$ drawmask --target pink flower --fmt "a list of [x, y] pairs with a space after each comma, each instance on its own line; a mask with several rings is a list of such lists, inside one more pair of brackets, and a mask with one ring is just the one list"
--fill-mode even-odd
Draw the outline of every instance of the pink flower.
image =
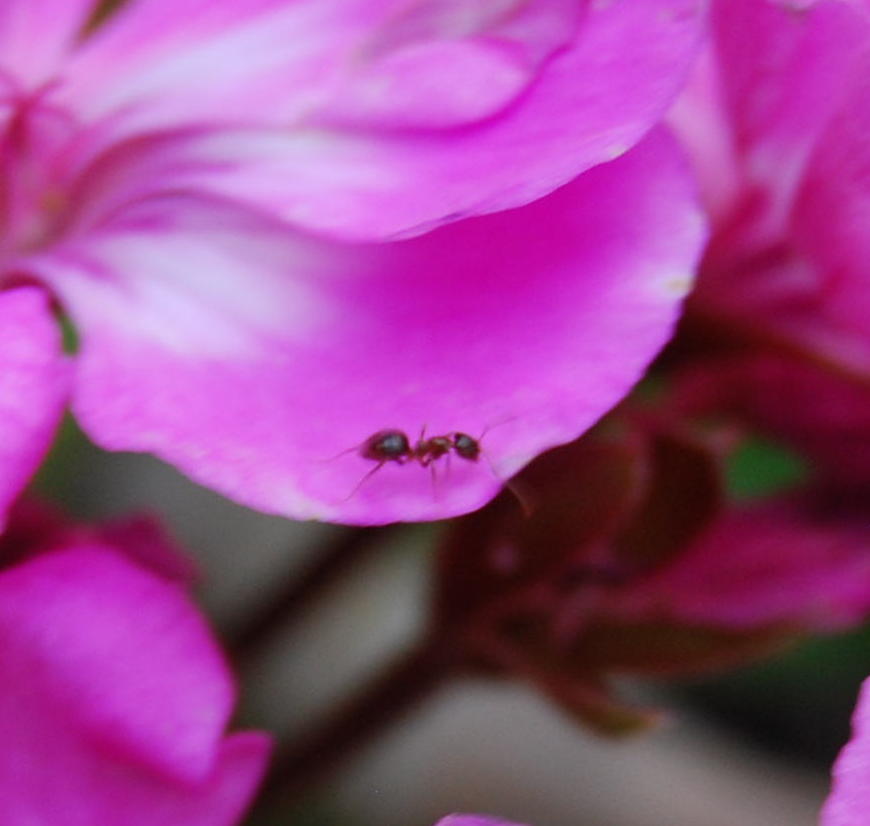
[[60, 350], [60, 331], [48, 315], [45, 298], [34, 290], [18, 290], [0, 293], [0, 531], [4, 528], [6, 512], [44, 456], [67, 400], [70, 372]]
[[870, 374], [870, 304], [866, 263], [870, 250], [864, 227], [870, 217], [870, 182], [866, 173], [870, 152], [866, 138], [870, 117], [870, 6], [848, 0], [770, 0], [716, 0], [712, 15], [713, 41], [689, 89], [678, 104], [674, 120], [695, 161], [716, 230], [708, 248], [693, 309], [704, 319], [724, 321], [755, 341], [823, 357], [867, 379]]
[[[247, 505], [289, 516], [366, 523], [443, 517], [479, 506], [538, 451], [575, 437], [624, 394], [668, 337], [689, 283], [704, 232], [688, 177], [676, 148], [658, 131], [643, 138], [677, 89], [696, 44], [702, 4], [695, 0], [598, 3], [552, 0], [492, 6], [461, 2], [379, 3], [363, 0], [217, 2], [148, 0], [127, 4], [94, 33], [78, 37], [88, 2], [13, 0], [0, 11], [1, 175], [6, 181], [0, 248], [0, 315], [29, 314], [31, 353], [8, 368], [26, 376], [0, 385], [0, 411], [15, 410], [8, 426], [21, 434], [4, 501], [31, 471], [66, 398], [86, 432], [104, 448], [153, 452], [196, 479]], [[483, 441], [480, 462], [438, 459], [439, 483], [416, 460], [388, 463], [360, 484], [378, 462], [359, 456], [359, 447], [378, 430], [399, 429], [414, 446], [424, 426], [429, 436], [463, 432]], [[386, 245], [346, 240], [411, 234], [455, 218], [527, 203], [595, 164], [572, 184], [528, 206], [443, 227], [425, 236]], [[71, 318], [80, 344], [71, 369], [63, 363], [47, 317], [50, 309]], [[344, 237], [339, 241], [308, 235], [299, 226]]]
[[833, 767], [833, 787], [821, 813], [820, 826], [865, 826], [870, 808], [870, 679], [864, 683], [853, 718], [853, 737], [840, 754]]
[[870, 481], [870, 281], [866, 263], [870, 254], [865, 227], [870, 219], [870, 143], [866, 140], [870, 123], [870, 5], [846, 0], [777, 1], [719, 0], [712, 9], [713, 43], [676, 110], [676, 126], [693, 155], [714, 229], [688, 310], [686, 330], [718, 338], [714, 356], [695, 361], [692, 388], [715, 397], [773, 438], [786, 442], [810, 456], [824, 475], [852, 484]]
[[109, 174], [122, 177], [105, 196], [117, 201], [129, 191], [204, 190], [275, 211], [302, 225], [357, 238], [394, 236], [455, 218], [523, 204], [554, 189], [587, 168], [622, 154], [658, 120], [683, 82], [703, 28], [705, 0], [593, 3], [588, 0], [488, 0], [305, 0], [289, 3], [279, 0], [143, 0], [129, 4], [88, 38], [76, 38], [93, 0], [11, 0], [0, 18], [0, 38], [9, 94], [36, 94], [32, 117], [45, 126], [80, 133], [63, 163], [65, 179], [101, 154], [99, 173], [88, 182], [97, 188]]
[[[231, 676], [207, 626], [178, 581], [161, 575], [172, 555], [166, 541], [142, 522], [106, 530], [71, 527], [53, 515], [29, 507], [14, 514], [0, 549], [0, 665], [4, 678], [0, 694], [0, 794], [5, 822], [117, 826], [229, 826], [239, 821], [263, 772], [269, 748], [268, 739], [258, 733], [224, 734], [235, 696]], [[117, 541], [122, 533], [136, 545], [133, 559]]]

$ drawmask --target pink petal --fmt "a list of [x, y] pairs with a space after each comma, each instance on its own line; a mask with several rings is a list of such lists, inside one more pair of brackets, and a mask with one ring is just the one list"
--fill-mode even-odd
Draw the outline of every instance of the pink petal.
[[7, 83], [32, 88], [52, 78], [63, 58], [74, 42], [94, 6], [94, 0], [4, 0], [0, 5], [0, 92], [10, 91]]
[[870, 803], [870, 679], [864, 683], [853, 717], [853, 737], [841, 752], [833, 767], [833, 787], [821, 813], [820, 826], [866, 826]]
[[520, 824], [485, 815], [467, 814], [453, 814], [440, 819], [434, 826], [520, 826]]
[[848, 78], [860, 69], [860, 57], [868, 36], [868, 15], [854, 4], [831, 0], [809, 4], [799, 11], [792, 3], [734, 0], [714, 4], [714, 28], [727, 105], [738, 150], [742, 153], [746, 176], [752, 184], [764, 186], [772, 200], [770, 219], [781, 226], [808, 157], [825, 126], [848, 91]]
[[870, 371], [870, 340], [863, 322], [869, 312], [862, 267], [869, 249], [860, 229], [867, 209], [866, 175], [867, 47], [870, 42], [870, 8], [867, 4], [829, 0], [808, 3], [735, 1], [715, 5], [714, 20], [717, 65], [713, 73], [720, 88], [699, 88], [698, 80], [678, 108], [678, 125], [700, 169], [719, 226], [711, 244], [695, 300], [697, 306], [750, 328], [864, 372]]
[[805, 629], [830, 631], [849, 627], [863, 620], [870, 611], [870, 526], [858, 522], [814, 519], [805, 503], [794, 506], [774, 505], [732, 512], [719, 520], [696, 543], [691, 550], [677, 558], [669, 568], [609, 599], [614, 613], [618, 618], [671, 620], [736, 629], [749, 629], [776, 624]]
[[668, 121], [680, 139], [692, 162], [706, 209], [716, 224], [726, 221], [742, 193], [744, 171], [740, 167], [725, 101], [721, 73], [724, 69], [718, 64], [716, 53], [709, 47], [696, 62], [692, 75], [668, 115]]
[[201, 783], [214, 771], [216, 752], [234, 700], [231, 678], [208, 629], [182, 589], [133, 565], [115, 552], [96, 546], [79, 546], [44, 554], [0, 574], [0, 633], [3, 639], [5, 728], [17, 737], [26, 737], [36, 722], [23, 709], [17, 718], [7, 698], [11, 682], [33, 698], [27, 704], [30, 714], [57, 716], [64, 722], [56, 734], [78, 740], [86, 737], [101, 749], [178, 782]]
[[37, 288], [26, 287], [0, 292], [0, 530], [5, 522], [5, 513], [38, 466], [49, 447], [66, 402], [69, 389], [69, 367], [62, 353], [60, 330], [49, 309], [46, 294]]
[[524, 3], [469, 3], [465, 0], [424, 0], [408, 7], [387, 23], [372, 41], [370, 60], [356, 69], [326, 106], [322, 116], [333, 125], [391, 128], [433, 128], [468, 125], [498, 114], [530, 86], [544, 63], [577, 39], [580, 20], [587, 10], [587, 0], [536, 0]]
[[217, 2], [211, 0], [140, 0], [123, 9], [83, 44], [66, 70], [62, 98], [87, 121], [111, 117], [113, 136], [207, 123], [256, 123], [287, 126], [322, 104], [366, 42], [366, 37], [402, 6], [401, 0], [244, 0]]
[[[821, 274], [820, 306], [827, 316], [864, 343], [866, 375], [870, 376], [870, 291], [868, 287], [867, 261], [870, 254], [870, 240], [864, 230], [870, 221], [870, 151], [867, 138], [870, 127], [870, 59], [865, 64], [859, 80], [854, 83], [839, 113], [821, 136], [817, 148], [810, 161], [795, 210], [793, 229], [795, 240]], [[870, 45], [870, 26], [865, 40]]]
[[217, 4], [191, 0], [167, 4], [166, 0], [145, 0], [123, 11], [84, 45], [68, 72], [69, 95], [88, 119], [101, 118], [123, 107], [124, 132], [135, 122], [137, 131], [198, 121], [227, 123], [249, 118], [263, 124], [286, 126], [299, 118], [319, 118], [324, 112], [349, 114], [349, 106], [367, 123], [384, 126], [455, 125], [487, 117], [508, 103], [532, 81], [537, 65], [573, 38], [586, 0], [536, 0], [511, 9], [509, 4], [474, 4], [461, 0], [427, 0], [410, 5], [396, 0], [305, 0], [291, 4], [262, 0]]
[[[357, 240], [417, 233], [442, 222], [524, 204], [549, 192], [591, 166], [615, 158], [634, 145], [661, 116], [681, 85], [697, 48], [703, 17], [700, 0], [590, 3], [575, 39], [560, 51], [556, 35], [542, 24], [553, 11], [570, 26], [579, 12], [559, 0], [538, 0], [533, 5], [536, 27], [519, 38], [497, 26], [498, 38], [432, 40], [393, 48], [372, 63], [341, 63], [364, 36], [376, 43], [391, 3], [299, 1], [267, 15], [275, 0], [250, 0], [239, 13], [211, 11], [195, 0], [196, 16], [160, 13], [165, 3], [151, 0], [93, 41], [72, 71], [69, 88], [72, 103], [85, 117], [109, 117], [89, 140], [101, 145], [133, 133], [169, 127], [179, 131], [172, 141], [150, 139], [119, 149], [100, 163], [121, 166], [105, 174], [137, 179], [141, 191], [192, 187], [260, 206], [302, 225]], [[429, 0], [448, 20], [475, 5]], [[176, 29], [168, 21], [184, 19], [186, 28]], [[542, 47], [549, 60], [533, 57]]]
[[0, 791], [5, 819], [11, 823], [62, 823], [66, 826], [152, 826], [229, 826], [236, 823], [263, 771], [269, 743], [260, 735], [245, 733], [220, 742], [231, 699], [230, 677], [201, 618], [180, 590], [132, 565], [113, 552], [97, 547], [79, 547], [47, 553], [0, 573], [0, 656], [4, 678], [0, 699]]
[[[230, 209], [164, 200], [141, 208], [89, 240], [38, 263], [71, 308], [83, 338], [74, 408], [91, 436], [107, 448], [155, 452], [193, 477], [246, 504], [295, 517], [366, 523], [439, 518], [476, 508], [492, 496], [507, 478], [543, 449], [575, 438], [625, 393], [669, 336], [704, 235], [689, 181], [671, 143], [659, 134], [619, 160], [591, 171], [548, 198], [524, 208], [453, 225], [417, 239], [388, 245], [340, 245], [294, 236]], [[480, 437], [485, 458], [477, 464], [456, 458], [438, 463], [438, 484], [418, 465], [387, 465], [354, 491], [374, 464], [357, 455], [356, 448], [375, 431], [399, 427], [414, 440], [425, 425], [430, 436], [459, 430]]]

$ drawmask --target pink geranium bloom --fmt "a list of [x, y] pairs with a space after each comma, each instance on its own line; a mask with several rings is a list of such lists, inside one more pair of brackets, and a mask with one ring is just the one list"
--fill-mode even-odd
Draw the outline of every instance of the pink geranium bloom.
[[[129, 176], [133, 192], [195, 187], [275, 211], [300, 224], [355, 238], [395, 236], [467, 215], [517, 206], [545, 194], [591, 166], [624, 153], [658, 120], [682, 83], [702, 33], [706, 0], [594, 3], [589, 0], [288, 0], [133, 0], [84, 42], [75, 38], [94, 0], [11, 0], [0, 18], [0, 40], [10, 84], [26, 90], [42, 89], [44, 118], [56, 123], [55, 103], [88, 129], [66, 162], [80, 167], [105, 149], [93, 187], [109, 174]], [[108, 197], [127, 195], [123, 186]]]
[[725, 319], [757, 340], [827, 358], [841, 367], [870, 378], [870, 294], [866, 264], [870, 251], [865, 227], [870, 219], [870, 145], [866, 139], [870, 122], [870, 6], [862, 0], [809, 0], [800, 3], [783, 0], [716, 0], [712, 14], [712, 44], [675, 111], [674, 122], [694, 158], [715, 227], [692, 308], [704, 318]]
[[[206, 624], [177, 579], [163, 576], [171, 552], [164, 539], [142, 523], [129, 523], [125, 529], [93, 530], [70, 526], [40, 510], [37, 517], [30, 509], [16, 513], [0, 546], [0, 665], [4, 677], [0, 695], [0, 794], [5, 822], [81, 826], [229, 826], [239, 821], [264, 770], [269, 748], [268, 739], [259, 733], [224, 734], [235, 696], [230, 673]], [[136, 546], [133, 560], [117, 540], [123, 533]]]
[[[367, 0], [129, 2], [93, 34], [78, 35], [90, 4], [81, 0], [11, 0], [0, 10], [1, 175], [6, 184], [0, 245], [0, 315], [33, 317], [30, 348], [8, 368], [26, 376], [0, 385], [0, 411], [17, 411], [5, 427], [19, 434], [6, 500], [35, 465], [66, 397], [87, 434], [108, 449], [149, 451], [242, 503], [290, 516], [363, 523], [441, 517], [477, 507], [539, 450], [575, 437], [623, 394], [668, 337], [702, 242], [701, 222], [681, 157], [665, 136], [647, 133], [675, 92], [695, 47], [703, 5], [693, 0], [593, 3], [541, 0], [532, 3], [378, 2]], [[461, 431], [483, 439], [481, 462], [439, 460], [440, 485], [417, 463], [389, 463], [357, 489], [374, 464], [356, 449], [376, 431], [396, 427], [414, 443], [424, 426], [431, 436]], [[543, 195], [596, 163], [573, 183], [532, 205], [446, 226], [424, 236], [386, 245], [357, 240], [412, 234], [465, 214], [490, 213]], [[69, 377], [46, 318], [60, 309], [78, 331], [79, 349]]]
[[870, 679], [863, 685], [853, 719], [853, 737], [841, 752], [833, 767], [833, 787], [821, 813], [820, 826], [866, 826], [870, 805]]
[[870, 4], [845, 0], [812, 0], [800, 3], [753, 0], [718, 0], [712, 10], [712, 44], [675, 113], [675, 124], [693, 155], [714, 227], [687, 317], [702, 334], [712, 329], [723, 338], [739, 345], [727, 358], [697, 364], [691, 388], [715, 396], [773, 437], [790, 443], [811, 457], [825, 475], [850, 483], [870, 481], [870, 280], [867, 265], [870, 255], [866, 228], [870, 223], [870, 141]]

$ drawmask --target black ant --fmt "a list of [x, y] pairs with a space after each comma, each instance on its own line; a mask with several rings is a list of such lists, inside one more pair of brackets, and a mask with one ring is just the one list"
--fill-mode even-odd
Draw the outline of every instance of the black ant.
[[457, 455], [466, 460], [475, 462], [479, 460], [481, 453], [481, 448], [478, 440], [465, 433], [459, 432], [451, 433], [453, 450]]
[[477, 439], [464, 432], [455, 431], [444, 435], [426, 437], [424, 426], [417, 441], [413, 446], [407, 435], [398, 429], [387, 429], [375, 432], [358, 446], [359, 455], [363, 458], [377, 463], [358, 483], [348, 497], [352, 497], [367, 480], [388, 462], [394, 462], [401, 465], [414, 461], [422, 467], [431, 467], [433, 481], [435, 485], [435, 461], [452, 453], [467, 461], [477, 462], [482, 454], [480, 440], [486, 431]]
[[403, 431], [391, 429], [378, 431], [364, 441], [359, 447], [359, 453], [363, 458], [378, 462], [373, 471], [377, 470], [389, 461], [393, 461], [400, 465], [414, 460], [423, 467], [427, 467], [452, 450], [456, 455], [469, 461], [478, 461], [481, 454], [480, 441], [463, 432], [453, 432], [446, 435], [425, 438], [425, 426], [416, 444], [412, 447], [409, 438]]

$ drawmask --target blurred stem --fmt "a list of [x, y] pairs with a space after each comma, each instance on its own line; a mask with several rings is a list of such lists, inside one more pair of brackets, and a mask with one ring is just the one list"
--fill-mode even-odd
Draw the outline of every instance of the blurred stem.
[[235, 661], [241, 668], [256, 659], [264, 647], [278, 631], [286, 632], [304, 616], [310, 605], [329, 588], [349, 573], [400, 526], [391, 525], [375, 528], [349, 529], [324, 549], [299, 573], [295, 573], [275, 595], [259, 604], [243, 624], [231, 634], [230, 647]]
[[357, 693], [286, 746], [279, 748], [261, 797], [260, 811], [278, 807], [282, 810], [298, 801], [329, 777], [342, 764], [397, 722], [412, 708], [428, 697], [458, 671], [460, 650], [449, 638], [429, 636], [391, 662]]
[[92, 11], [91, 15], [84, 28], [84, 34], [91, 33], [94, 29], [101, 25], [123, 5], [130, 0], [98, 0]]

